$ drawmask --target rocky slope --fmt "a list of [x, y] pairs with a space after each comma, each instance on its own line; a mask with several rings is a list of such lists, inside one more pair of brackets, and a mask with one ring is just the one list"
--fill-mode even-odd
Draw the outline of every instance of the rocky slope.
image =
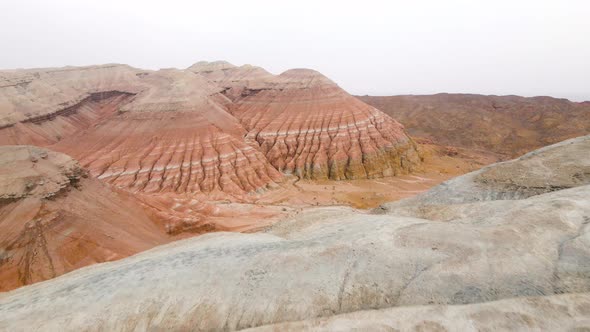
[[590, 293], [583, 293], [540, 297], [529, 297], [504, 300], [478, 304], [445, 306], [437, 305], [397, 308], [363, 311], [297, 322], [291, 322], [243, 330], [250, 331], [266, 332], [273, 331], [280, 332], [313, 331], [317, 332], [326, 331], [467, 331], [472, 332], [487, 331], [583, 331], [590, 326], [589, 312], [590, 308]]
[[23, 121], [28, 121], [36, 123], [51, 119], [57, 114], [76, 106], [90, 97], [101, 98], [103, 93], [122, 92], [135, 94], [147, 88], [141, 82], [140, 77], [146, 72], [124, 65], [111, 64], [98, 66], [54, 68], [0, 71], [0, 127], [8, 127]]
[[26, 145], [47, 146], [51, 145], [93, 126], [116, 114], [119, 107], [129, 101], [133, 95], [131, 94], [119, 92], [108, 92], [92, 94], [79, 103], [72, 106], [61, 109], [53, 113], [27, 119], [5, 127], [0, 130], [0, 142], [4, 144], [13, 145]]
[[218, 191], [238, 195], [264, 188], [280, 179], [281, 175], [270, 165], [254, 144], [244, 139], [246, 132], [236, 119], [227, 112], [226, 106], [229, 101], [219, 93], [219, 89], [198, 75], [176, 70], [162, 70], [143, 76], [142, 81], [153, 87], [140, 93], [130, 102], [120, 107], [117, 116], [112, 117], [89, 130], [80, 133], [55, 145], [55, 149], [66, 152], [74, 156], [98, 178], [135, 192], [159, 192], [190, 193]]
[[220, 93], [223, 89], [209, 82], [201, 76], [192, 72], [175, 70], [143, 71], [119, 65], [1, 72], [6, 84], [0, 88], [0, 112], [4, 117], [0, 137], [0, 144], [31, 144], [47, 146], [75, 157], [96, 176], [119, 187], [136, 192], [173, 192], [178, 193], [221, 192], [232, 195], [241, 195], [273, 185], [282, 175], [271, 166], [260, 152], [256, 143], [244, 139], [246, 132], [239, 122], [228, 112], [229, 99]]
[[349, 95], [321, 74], [310, 70], [291, 70], [275, 77], [261, 68], [248, 65], [237, 67], [225, 62], [200, 62], [185, 70], [146, 71], [120, 65], [5, 71], [0, 73], [0, 144], [31, 144], [50, 147], [73, 156], [95, 176], [133, 192], [158, 193], [208, 193], [220, 198], [226, 194], [243, 200], [246, 194], [273, 186], [282, 179], [282, 173], [294, 173], [303, 178], [322, 179], [344, 179], [371, 178], [408, 173], [420, 162], [415, 145], [396, 121]]
[[[365, 324], [388, 320], [378, 327], [415, 326], [429, 328], [442, 326], [511, 327], [589, 327], [588, 295], [590, 288], [590, 185], [582, 181], [567, 187], [520, 199], [475, 201], [470, 203], [429, 201], [427, 193], [422, 203], [439, 206], [426, 216], [420, 211], [411, 215], [412, 200], [402, 201], [398, 208], [406, 208], [404, 216], [391, 209], [381, 214], [368, 214], [341, 207], [314, 209], [274, 225], [263, 234], [214, 233], [166, 245], [120, 261], [88, 267], [45, 283], [22, 288], [0, 296], [0, 329], [23, 330], [121, 330], [152, 329], [231, 330], [324, 317], [371, 309], [384, 310], [323, 319], [328, 325], [343, 319]], [[535, 183], [539, 170], [554, 165], [550, 160], [560, 152], [545, 154], [541, 151], [536, 162], [526, 165], [531, 170], [521, 169], [520, 181]], [[589, 151], [584, 138], [552, 147], [545, 151], [578, 148], [587, 155]], [[566, 170], [587, 167], [583, 155], [570, 156]], [[317, 319], [292, 326], [316, 328]], [[560, 297], [546, 297], [563, 293], [571, 293]], [[554, 171], [560, 174], [560, 165], [555, 165]]]
[[[347, 94], [326, 78], [313, 71], [296, 71], [275, 76], [258, 67], [248, 65], [237, 67], [224, 62], [207, 63], [200, 62], [186, 70], [173, 69], [150, 71], [119, 65], [0, 71], [0, 141], [0, 145], [27, 144], [48, 147], [75, 157], [94, 177], [135, 194], [159, 219], [161, 224], [170, 234], [199, 233], [216, 230], [249, 229], [245, 222], [229, 223], [237, 210], [226, 206], [210, 206], [209, 200], [251, 203], [260, 199], [259, 194], [284, 182], [284, 173], [296, 173], [302, 177], [342, 179], [351, 178], [369, 178], [406, 173], [412, 170], [419, 161], [415, 148], [398, 123]], [[269, 90], [268, 98], [277, 98], [270, 110], [258, 107], [259, 116], [244, 108], [259, 89]], [[286, 136], [276, 135], [276, 123], [268, 127], [272, 132], [261, 130], [248, 118], [254, 115], [262, 125], [272, 116], [285, 123], [288, 132]], [[276, 113], [277, 109], [284, 106], [298, 119], [309, 119], [304, 123]], [[277, 215], [276, 208], [250, 212], [251, 216]]]
[[63, 154], [31, 146], [1, 146], [0, 151], [0, 291], [5, 291], [24, 285], [52, 278], [81, 267], [95, 263], [113, 260], [137, 253], [169, 241], [163, 232], [145, 212], [137, 201], [125, 193], [112, 191], [100, 182], [87, 176], [87, 172], [74, 160]]
[[232, 114], [241, 121], [248, 132], [248, 137], [258, 142], [262, 151], [272, 165], [280, 171], [295, 174], [302, 178], [339, 180], [344, 179], [371, 178], [396, 175], [410, 172], [420, 162], [414, 142], [407, 136], [402, 125], [373, 107], [367, 105], [348, 94], [334, 83], [316, 71], [304, 69], [293, 69], [285, 72], [275, 77], [263, 79], [244, 88], [232, 109]]
[[492, 165], [471, 173], [452, 179], [432, 189], [426, 193], [398, 202], [389, 203], [382, 206], [382, 210], [395, 210], [400, 213], [397, 207], [410, 208], [415, 212], [426, 209], [423, 205], [433, 205], [456, 204], [494, 200], [509, 200], [526, 198], [540, 194], [590, 184], [590, 136], [582, 136], [533, 151], [517, 159]]
[[440, 144], [479, 149], [483, 149], [504, 155], [508, 158], [513, 158], [535, 149], [567, 139], [590, 133], [590, 103], [577, 103], [549, 97], [490, 96], [463, 94], [438, 94], [434, 95], [416, 95], [379, 97], [375, 96], [358, 96], [361, 100], [381, 110], [404, 124], [411, 135], [429, 138]]

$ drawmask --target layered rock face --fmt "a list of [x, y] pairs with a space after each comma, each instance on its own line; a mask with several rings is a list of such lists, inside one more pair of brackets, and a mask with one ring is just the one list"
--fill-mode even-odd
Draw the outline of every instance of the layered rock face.
[[[313, 209], [276, 224], [263, 234], [214, 233], [166, 245], [121, 261], [92, 266], [54, 280], [13, 291], [0, 298], [0, 329], [23, 330], [134, 330], [138, 329], [197, 330], [235, 330], [296, 321], [311, 321], [274, 326], [267, 329], [316, 328], [316, 324], [333, 324], [339, 320], [353, 320], [365, 327], [404, 327], [429, 328], [474, 326], [478, 329], [509, 327], [546, 328], [558, 327], [588, 328], [588, 293], [590, 289], [590, 227], [590, 185], [579, 181], [568, 188], [514, 200], [488, 200], [463, 203], [431, 201], [425, 193], [422, 204], [434, 206], [427, 217], [422, 211], [402, 216], [391, 210], [383, 214], [368, 214], [341, 207]], [[589, 153], [581, 139], [552, 147], [556, 151], [573, 145]], [[572, 155], [567, 168], [584, 167], [586, 160]], [[407, 199], [397, 207], [409, 212], [415, 202]], [[370, 309], [384, 310], [327, 318], [335, 315]], [[551, 156], [541, 153], [538, 162], [550, 166]], [[536, 171], [532, 162], [530, 176], [534, 179]]]
[[137, 93], [147, 88], [141, 82], [140, 78], [146, 72], [124, 65], [111, 64], [99, 66], [38, 69], [6, 71], [0, 71], [0, 127], [7, 127], [23, 121], [29, 121], [38, 123], [44, 120], [49, 120], [57, 113], [77, 105], [93, 95], [99, 98], [101, 93], [118, 92]]
[[[176, 113], [136, 114], [125, 114], [103, 124], [84, 136], [84, 140], [76, 141], [77, 137], [59, 144], [54, 148], [79, 156], [81, 163], [87, 167], [93, 175], [107, 182], [134, 192], [157, 193], [209, 193], [217, 191], [238, 195], [264, 188], [279, 180], [281, 175], [268, 164], [264, 156], [252, 146], [248, 144], [236, 134], [225, 132], [212, 125], [207, 125], [207, 119], [202, 115], [196, 116], [188, 112], [174, 112]], [[92, 144], [100, 140], [101, 146]]]
[[98, 181], [87, 176], [87, 172], [74, 160], [63, 154], [31, 146], [1, 146], [0, 151], [0, 291], [6, 291], [17, 287], [52, 278], [81, 267], [99, 262], [114, 260], [134, 254], [169, 241], [135, 199], [126, 193], [113, 191]]
[[127, 66], [110, 65], [104, 66], [7, 72], [2, 72], [2, 77], [8, 84], [0, 88], [0, 109], [4, 117], [4, 128], [0, 130], [0, 144], [32, 144], [47, 146], [74, 156], [95, 176], [115, 185], [136, 192], [148, 192], [204, 193], [219, 192], [237, 196], [268, 187], [281, 179], [281, 174], [269, 164], [255, 142], [245, 139], [246, 131], [228, 111], [230, 100], [220, 93], [223, 89], [211, 83], [198, 74], [180, 70], [140, 71]]
[[121, 65], [113, 65], [0, 72], [0, 144], [31, 144], [47, 146], [75, 157], [96, 176], [121, 188], [141, 193], [203, 193], [244, 198], [246, 194], [273, 186], [282, 179], [282, 173], [293, 173], [302, 178], [319, 179], [349, 179], [382, 177], [410, 172], [420, 161], [414, 145], [399, 123], [348, 94], [321, 74], [310, 70], [293, 70], [274, 76], [261, 68], [248, 65], [237, 67], [225, 62], [200, 62], [186, 70], [144, 71]]
[[48, 114], [27, 119], [5, 127], [0, 132], [0, 142], [4, 144], [15, 145], [27, 145], [48, 146], [54, 144], [79, 132], [89, 128], [103, 121], [116, 114], [119, 107], [129, 101], [133, 95], [128, 93], [114, 91], [103, 93], [95, 93], [88, 96], [78, 103], [73, 105]]
[[590, 133], [590, 103], [577, 103], [566, 100], [547, 97], [491, 96], [464, 94], [437, 94], [435, 95], [418, 95], [377, 97], [373, 96], [358, 96], [361, 100], [381, 110], [404, 124], [411, 135], [429, 138], [440, 144], [476, 149], [481, 149], [505, 155], [507, 159], [516, 157], [538, 148], [572, 138]]
[[119, 114], [96, 126], [56, 145], [56, 149], [67, 152], [79, 158], [81, 163], [99, 178], [131, 191], [189, 193], [218, 191], [239, 195], [272, 185], [275, 180], [280, 180], [281, 176], [266, 160], [253, 143], [244, 140], [246, 132], [236, 119], [225, 110], [229, 100], [219, 93], [219, 88], [210, 84], [203, 78], [195, 74], [174, 70], [165, 70], [144, 76], [143, 81], [153, 87], [140, 93], [130, 102], [119, 108]]
[[414, 144], [405, 133], [402, 125], [373, 107], [367, 105], [348, 94], [327, 78], [316, 71], [304, 69], [290, 70], [270, 79], [261, 80], [244, 88], [241, 97], [237, 99], [231, 113], [242, 122], [248, 133], [248, 137], [257, 141], [270, 163], [280, 171], [295, 174], [301, 178], [338, 180], [343, 179], [372, 178], [395, 175], [411, 171], [420, 162]]

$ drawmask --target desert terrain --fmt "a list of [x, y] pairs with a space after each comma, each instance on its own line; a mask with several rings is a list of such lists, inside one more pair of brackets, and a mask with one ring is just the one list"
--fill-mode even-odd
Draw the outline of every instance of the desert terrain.
[[397, 119], [404, 124], [410, 135], [430, 139], [441, 144], [487, 151], [503, 155], [505, 159], [511, 159], [533, 150], [571, 138], [587, 134], [590, 129], [590, 118], [587, 114], [590, 110], [590, 102], [577, 102], [545, 96], [531, 97], [464, 94], [452, 94], [443, 93], [434, 95], [370, 96], [359, 96], [358, 98]]
[[276, 75], [254, 65], [236, 66], [224, 61], [200, 62], [184, 69], [146, 70], [118, 64], [0, 71], [0, 293], [0, 330], [20, 331], [253, 330], [273, 331], [326, 330], [449, 330], [590, 328], [590, 137], [590, 104], [547, 97], [488, 96], [443, 94], [426, 96], [354, 97], [317, 70], [295, 68]]
[[[87, 267], [49, 281], [18, 289], [0, 296], [0, 328], [18, 331], [43, 330], [239, 330], [249, 328], [271, 331], [297, 330], [404, 329], [416, 330], [551, 329], [582, 330], [590, 326], [589, 214], [590, 162], [587, 151], [590, 147], [590, 136], [585, 136], [553, 145], [504, 163], [494, 164], [444, 183], [423, 194], [388, 204], [370, 211], [341, 207], [320, 207], [281, 221], [258, 233], [215, 232], [157, 247], [126, 259]], [[507, 175], [519, 179], [516, 183], [506, 180]]]

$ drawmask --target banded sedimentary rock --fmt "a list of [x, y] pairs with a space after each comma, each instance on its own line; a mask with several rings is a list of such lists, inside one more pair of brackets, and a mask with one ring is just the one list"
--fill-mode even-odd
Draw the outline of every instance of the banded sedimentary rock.
[[[521, 199], [465, 203], [441, 202], [425, 194], [423, 203], [430, 205], [430, 214], [422, 210], [402, 216], [395, 211], [378, 215], [365, 213], [342, 207], [311, 209], [277, 223], [262, 233], [244, 234], [218, 232], [165, 245], [120, 261], [92, 266], [54, 280], [17, 290], [0, 297], [0, 329], [19, 331], [54, 330], [193, 330], [197, 331], [238, 330], [282, 323], [271, 331], [317, 329], [316, 320], [353, 319], [359, 316], [360, 330], [374, 330], [380, 327], [437, 329], [441, 326], [464, 331], [466, 326], [497, 328], [549, 329], [588, 326], [590, 279], [590, 217], [590, 185], [580, 181], [567, 188]], [[586, 155], [572, 155], [568, 168], [585, 166], [589, 148], [578, 140], [554, 147], [567, 153], [570, 143], [585, 151]], [[551, 165], [551, 155], [540, 155], [538, 162]], [[531, 163], [531, 176], [536, 176], [538, 164]], [[415, 201], [400, 201], [407, 208], [413, 208]], [[296, 321], [310, 321], [311, 325], [287, 324]], [[338, 330], [337, 325], [330, 325], [327, 330]], [[461, 313], [476, 315], [466, 319]], [[381, 321], [378, 327], [370, 322]]]
[[240, 195], [270, 186], [281, 178], [281, 174], [271, 166], [260, 152], [256, 143], [245, 138], [246, 132], [239, 122], [228, 112], [229, 99], [221, 93], [224, 89], [189, 71], [170, 70], [140, 71], [127, 66], [109, 65], [102, 66], [5, 72], [1, 73], [5, 86], [0, 87], [0, 113], [3, 117], [3, 127], [0, 131], [0, 144], [32, 144], [51, 147], [75, 157], [96, 176], [119, 187], [141, 192], [222, 192], [232, 195]]
[[[238, 194], [263, 188], [279, 179], [280, 175], [256, 148], [244, 142], [238, 134], [224, 132], [213, 125], [208, 124], [203, 115], [197, 116], [189, 112], [159, 113], [147, 114], [128, 113], [101, 125], [86, 135], [87, 140], [82, 140], [77, 144], [75, 138], [59, 144], [55, 148], [80, 156], [81, 162], [98, 178], [115, 185], [132, 191], [151, 192], [211, 192], [216, 190]], [[94, 140], [100, 141], [101, 145], [92, 147]]]
[[405, 133], [402, 125], [383, 113], [351, 96], [327, 78], [316, 71], [304, 69], [290, 70], [270, 79], [263, 79], [244, 88], [232, 109], [232, 114], [239, 119], [248, 132], [248, 137], [257, 141], [270, 163], [282, 172], [293, 173], [302, 178], [321, 179], [327, 178], [336, 180], [390, 176], [411, 171], [420, 161], [413, 142]]
[[88, 131], [56, 145], [56, 149], [66, 151], [79, 158], [81, 163], [99, 178], [132, 191], [153, 192], [205, 192], [220, 191], [231, 194], [241, 194], [264, 188], [282, 176], [270, 165], [252, 142], [248, 143], [244, 138], [246, 132], [236, 119], [227, 112], [228, 99], [219, 93], [219, 88], [210, 84], [202, 77], [193, 73], [174, 70], [164, 70], [148, 75], [142, 79], [153, 87], [138, 94], [133, 101], [121, 107], [118, 115]]
[[104, 93], [115, 92], [115, 91], [134, 94], [147, 88], [141, 81], [141, 77], [146, 71], [136, 69], [125, 65], [110, 64], [98, 66], [54, 68], [0, 71], [0, 127], [10, 126], [25, 120], [34, 121], [35, 119], [42, 120], [44, 116], [50, 119], [52, 114], [58, 113], [77, 105], [93, 95], [98, 98], [105, 97]]
[[399, 123], [348, 94], [327, 78], [312, 70], [290, 70], [276, 77], [261, 68], [248, 65], [237, 67], [225, 62], [200, 62], [185, 70], [144, 71], [121, 65], [113, 65], [0, 72], [0, 144], [32, 144], [51, 147], [75, 157], [96, 176], [119, 187], [138, 192], [188, 192], [225, 193], [235, 196], [266, 188], [281, 180], [283, 173], [293, 173], [302, 178], [321, 179], [349, 179], [382, 177], [411, 171], [419, 161], [414, 144]]
[[169, 241], [163, 229], [159, 228], [133, 197], [124, 192], [113, 191], [99, 181], [87, 176], [87, 172], [75, 160], [63, 154], [32, 146], [0, 146], [0, 291], [6, 291], [17, 287], [52, 278], [81, 267], [95, 263], [114, 260], [131, 255]]
[[48, 146], [73, 135], [107, 119], [115, 114], [120, 106], [124, 104], [132, 98], [133, 94], [116, 91], [102, 93], [96, 93], [92, 94], [76, 104], [50, 113], [29, 118], [6, 127], [0, 130], [0, 143], [12, 145], [25, 145]]
[[48, 146], [77, 132], [88, 128], [115, 114], [117, 109], [134, 95], [149, 88], [140, 78], [147, 72], [124, 65], [110, 64], [110, 65], [0, 71], [0, 145], [17, 144], [29, 144], [41, 146]]

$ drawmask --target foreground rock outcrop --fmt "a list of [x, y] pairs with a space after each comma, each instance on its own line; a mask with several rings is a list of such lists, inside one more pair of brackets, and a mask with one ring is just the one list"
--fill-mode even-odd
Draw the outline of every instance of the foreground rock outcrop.
[[397, 308], [363, 311], [297, 322], [292, 322], [259, 327], [245, 330], [262, 332], [319, 331], [474, 331], [528, 331], [532, 330], [543, 331], [583, 331], [590, 328], [590, 293], [519, 298], [503, 300], [479, 304], [445, 306], [437, 305]]
[[476, 202], [480, 201], [521, 199], [544, 193], [590, 184], [590, 136], [582, 136], [536, 150], [514, 160], [495, 164], [476, 171], [450, 180], [421, 195], [406, 200], [384, 204], [378, 211], [387, 210], [401, 212], [398, 208], [405, 209], [412, 209], [413, 213], [426, 209], [426, 205], [431, 206]]
[[[371, 309], [391, 310], [329, 318], [327, 324], [339, 319], [382, 320], [395, 315], [385, 326], [446, 326], [455, 315], [460, 315], [453, 326], [461, 327], [468, 323], [479, 327], [557, 326], [569, 316], [574, 318], [566, 324], [571, 327], [588, 327], [588, 294], [590, 286], [590, 184], [579, 183], [567, 189], [555, 190], [521, 199], [442, 203], [426, 217], [421, 211], [398, 216], [392, 209], [382, 214], [369, 214], [338, 207], [314, 209], [274, 225], [264, 233], [252, 234], [215, 233], [159, 247], [124, 260], [88, 267], [45, 283], [22, 288], [0, 297], [0, 328], [15, 330], [129, 330], [142, 329], [203, 330], [220, 329], [231, 330], [324, 317]], [[572, 144], [587, 152], [586, 138], [548, 148], [556, 151]], [[539, 164], [550, 165], [545, 159], [557, 154], [543, 155], [541, 150]], [[293, 325], [313, 328], [317, 320]], [[397, 208], [409, 207], [415, 203], [408, 199]], [[467, 323], [461, 313], [476, 315]], [[532, 298], [489, 302], [516, 297], [536, 297]], [[474, 304], [484, 302], [491, 303], [456, 307], [446, 305]], [[573, 155], [567, 170], [577, 164]], [[528, 318], [517, 314], [523, 311], [534, 316]], [[432, 320], [419, 315], [433, 312]], [[538, 173], [530, 164], [532, 178]], [[396, 308], [415, 305], [431, 307]], [[545, 297], [569, 292], [562, 297]], [[550, 312], [553, 316], [537, 317]], [[428, 192], [422, 202], [427, 204]], [[587, 162], [581, 157], [580, 166]]]
[[469, 94], [443, 94], [432, 95], [378, 96], [357, 96], [363, 101], [381, 110], [404, 124], [411, 135], [431, 139], [440, 144], [473, 149], [480, 149], [504, 155], [504, 159], [514, 158], [530, 151], [574, 137], [590, 134], [590, 102], [577, 103], [568, 100], [548, 97], [492, 96]]
[[87, 176], [87, 172], [74, 160], [63, 154], [31, 146], [1, 146], [0, 151], [0, 291], [6, 291], [17, 287], [52, 278], [81, 267], [99, 262], [110, 261], [140, 252], [169, 241], [165, 234], [144, 211], [138, 202], [126, 193], [112, 191], [102, 183]]

